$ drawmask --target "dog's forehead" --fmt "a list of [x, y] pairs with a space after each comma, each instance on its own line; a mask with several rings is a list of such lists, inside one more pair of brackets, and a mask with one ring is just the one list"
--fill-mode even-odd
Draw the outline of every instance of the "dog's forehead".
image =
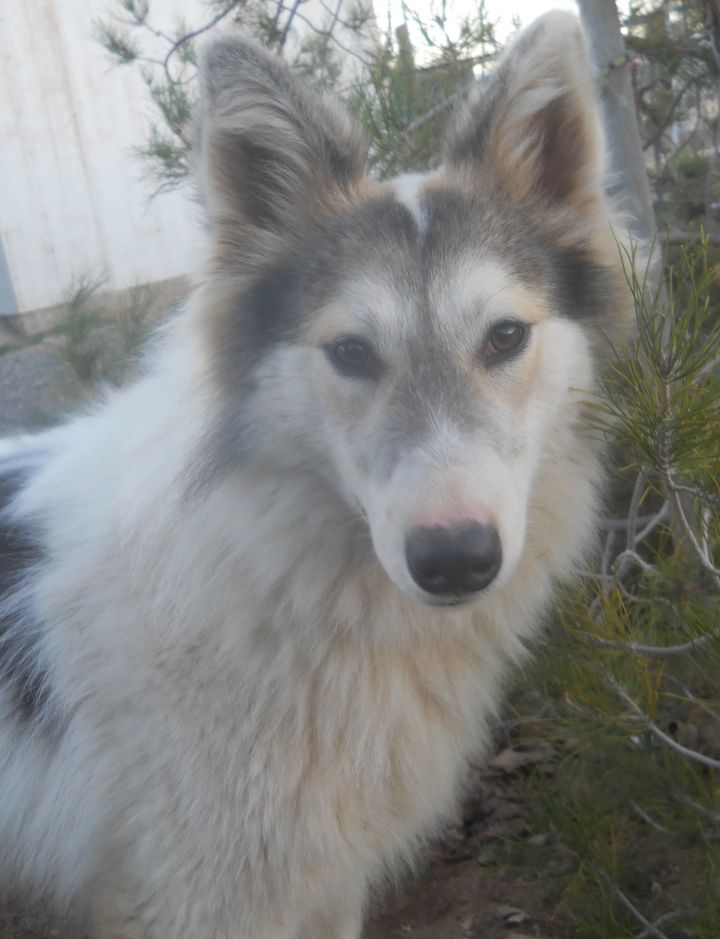
[[452, 326], [454, 321], [515, 314], [534, 322], [544, 313], [536, 295], [515, 271], [518, 254], [506, 229], [493, 221], [491, 208], [461, 190], [441, 185], [433, 175], [411, 174], [383, 184], [370, 199], [355, 206], [341, 224], [338, 240], [338, 262], [328, 276], [336, 278], [332, 294], [340, 309], [393, 329], [413, 328], [419, 318]]

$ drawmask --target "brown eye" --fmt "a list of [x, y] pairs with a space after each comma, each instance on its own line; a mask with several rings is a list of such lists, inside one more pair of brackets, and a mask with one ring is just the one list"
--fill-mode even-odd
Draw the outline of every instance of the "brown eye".
[[497, 324], [490, 330], [485, 344], [484, 355], [487, 360], [497, 357], [505, 357], [520, 350], [526, 340], [529, 330], [524, 324], [511, 320], [506, 320]]
[[379, 369], [378, 360], [369, 344], [357, 338], [349, 337], [337, 340], [325, 347], [326, 354], [337, 371], [349, 377], [366, 378], [375, 378]]

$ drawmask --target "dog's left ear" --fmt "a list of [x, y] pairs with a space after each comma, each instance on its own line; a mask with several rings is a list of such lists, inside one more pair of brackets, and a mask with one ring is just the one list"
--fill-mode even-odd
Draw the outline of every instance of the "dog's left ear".
[[195, 161], [202, 198], [223, 255], [252, 263], [253, 256], [266, 258], [268, 251], [292, 235], [301, 235], [305, 224], [350, 194], [364, 174], [367, 148], [348, 116], [327, 97], [309, 88], [281, 60], [238, 32], [220, 37], [206, 48], [200, 67], [200, 101]]
[[491, 168], [493, 177], [511, 198], [523, 203], [533, 199], [544, 209], [572, 209], [584, 215], [594, 213], [603, 197], [604, 181], [603, 141], [585, 37], [576, 16], [560, 11], [551, 11], [535, 21], [513, 42], [486, 82], [473, 89], [452, 126], [446, 148], [446, 159], [452, 166], [474, 173], [481, 166]]

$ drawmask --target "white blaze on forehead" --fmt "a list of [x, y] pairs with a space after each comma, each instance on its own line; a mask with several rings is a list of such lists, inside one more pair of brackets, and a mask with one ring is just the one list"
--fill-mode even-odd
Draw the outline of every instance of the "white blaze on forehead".
[[397, 177], [389, 183], [394, 189], [396, 199], [406, 207], [415, 221], [420, 234], [424, 234], [427, 228], [427, 218], [421, 199], [423, 187], [429, 178], [427, 174], [417, 173], [409, 173]]

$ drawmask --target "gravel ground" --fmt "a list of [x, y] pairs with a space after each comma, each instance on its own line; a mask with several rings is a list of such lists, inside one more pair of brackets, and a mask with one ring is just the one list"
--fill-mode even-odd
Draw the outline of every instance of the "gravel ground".
[[0, 437], [47, 426], [56, 422], [66, 414], [72, 412], [84, 399], [86, 393], [71, 369], [55, 345], [47, 341], [0, 354]]

